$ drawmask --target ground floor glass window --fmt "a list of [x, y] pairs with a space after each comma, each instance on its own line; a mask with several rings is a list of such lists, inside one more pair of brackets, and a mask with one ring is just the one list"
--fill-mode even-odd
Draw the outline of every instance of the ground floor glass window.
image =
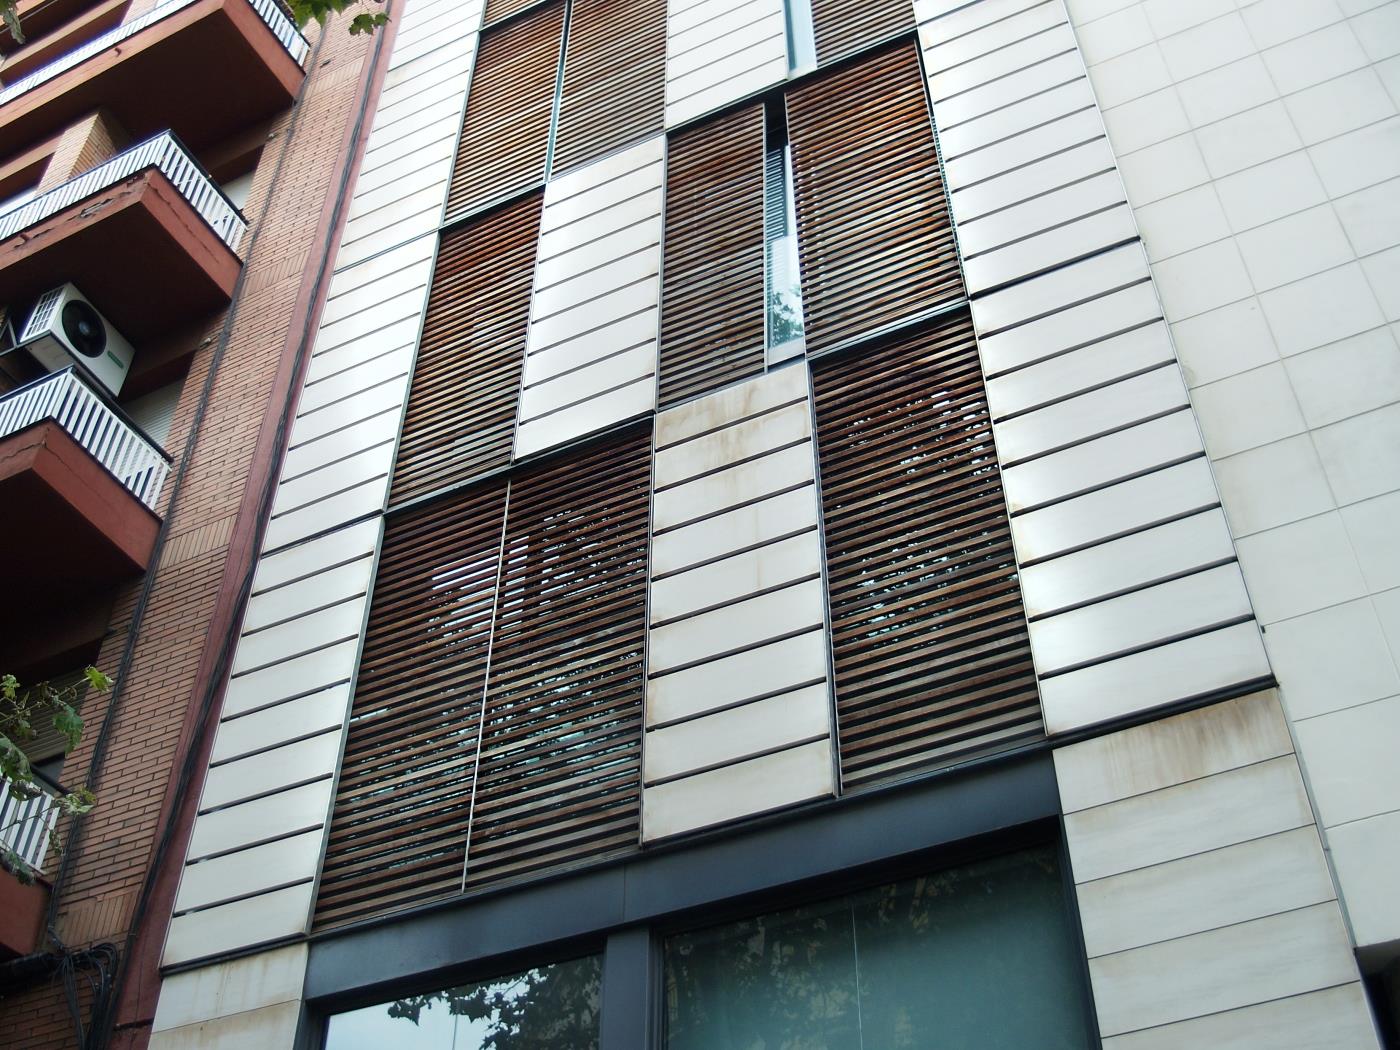
[[529, 970], [515, 975], [399, 999], [329, 1017], [325, 1050], [555, 1050], [594, 1050], [598, 1047], [601, 959], [595, 956]]
[[665, 947], [666, 1050], [997, 1050], [1034, 1047], [1038, 1050], [1082, 1050], [1092, 1045], [1080, 962], [1072, 935], [1056, 853], [1048, 849], [1014, 854], [824, 902], [669, 938]]

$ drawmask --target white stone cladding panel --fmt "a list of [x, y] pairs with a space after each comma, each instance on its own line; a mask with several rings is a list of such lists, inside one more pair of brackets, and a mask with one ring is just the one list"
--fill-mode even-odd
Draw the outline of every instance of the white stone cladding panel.
[[[1054, 735], [1218, 691], [1266, 683], [1271, 675], [1229, 539], [1218, 513], [1219, 497], [1134, 218], [1068, 13], [1061, 0], [988, 0], [964, 5], [918, 0], [915, 10], [932, 108], [976, 328], [1019, 566], [1026, 572], [1030, 637], [1048, 730]], [[1192, 519], [1180, 557], [1138, 537], [1178, 539], [1174, 524]], [[1184, 657], [1194, 662], [1174, 680], [1165, 668]]]
[[351, 525], [300, 545], [262, 556], [258, 567], [211, 756], [175, 908], [186, 937], [197, 940], [202, 916], [222, 903], [312, 882], [320, 854], [331, 780], [336, 767], [379, 536], [378, 520]]
[[834, 793], [832, 697], [829, 679], [823, 563], [816, 502], [812, 410], [807, 367], [798, 362], [659, 414], [655, 434], [653, 529], [655, 535], [649, 596], [648, 677], [643, 773], [643, 837], [646, 842]]
[[[392, 463], [432, 272], [439, 223], [481, 18], [482, 1], [409, 0], [395, 12], [396, 38], [374, 114], [289, 436], [271, 514], [234, 656], [163, 958], [168, 966], [301, 934], [307, 926], [361, 641]], [[289, 1039], [273, 1034], [289, 1011], [294, 1032], [299, 1005], [292, 1001], [244, 1006], [226, 1018], [211, 1007], [192, 1007], [156, 1037], [172, 1048], [212, 1037], [284, 1046]], [[169, 995], [184, 995], [169, 981]]]
[[1060, 748], [1055, 752], [1069, 854], [1080, 907], [1100, 1029], [1107, 1046], [1146, 1047], [1196, 1045], [1190, 1033], [1231, 1032], [1230, 1047], [1276, 1046], [1277, 1016], [1291, 1016], [1307, 1030], [1318, 1031], [1324, 1019], [1314, 1012], [1329, 1007], [1328, 1028], [1346, 1034], [1339, 1047], [1379, 1046], [1360, 988], [1359, 976], [1278, 696], [1270, 690]]
[[1356, 942], [1372, 961], [1400, 954], [1400, 895], [1377, 893], [1376, 871], [1393, 871], [1394, 846], [1382, 833], [1400, 815], [1400, 782], [1379, 764], [1375, 741], [1393, 732], [1400, 695], [1400, 584], [1393, 524], [1400, 497], [1400, 262], [1400, 46], [1400, 2], [1292, 4], [1274, 0], [1229, 5], [1067, 2], [1161, 296], [1243, 568], [1329, 847]]
[[550, 181], [545, 189], [515, 443], [516, 458], [538, 453], [655, 409], [661, 256], [661, 192], [664, 175], [664, 137], [655, 137]]
[[831, 795], [832, 791], [833, 745], [828, 737], [758, 757], [645, 788], [642, 799], [642, 820], [645, 838], [653, 841], [706, 827], [731, 822], [763, 812]]
[[175, 907], [177, 912], [217, 904], [227, 900], [234, 894], [243, 895], [253, 892], [264, 892], [281, 885], [303, 882], [314, 877], [320, 857], [321, 835], [314, 830], [190, 865], [183, 873]]
[[1105, 130], [1062, 3], [1021, 0], [1007, 4], [975, 4], [947, 15], [939, 3], [914, 3], [925, 66], [969, 293], [978, 294], [1137, 238], [1120, 179], [1102, 148]]
[[669, 128], [783, 81], [789, 71], [783, 0], [670, 0], [668, 7], [665, 123]]
[[1327, 831], [1330, 854], [1338, 880], [1344, 891], [1348, 917], [1358, 939], [1367, 945], [1387, 945], [1400, 939], [1400, 910], [1395, 899], [1394, 875], [1400, 862], [1400, 814], [1389, 812], [1331, 828]]
[[433, 237], [421, 237], [395, 248], [371, 262], [376, 276], [361, 281], [353, 270], [337, 272], [329, 285], [327, 305], [332, 311], [318, 331], [294, 421], [264, 544], [272, 551], [382, 509], [387, 495], [402, 408], [409, 386], [413, 351], [421, 324], [431, 276]]
[[210, 1047], [257, 1050], [293, 1044], [300, 1013], [308, 953], [306, 945], [294, 945], [164, 977], [149, 1045], [164, 1050], [193, 1050]]
[[300, 1002], [285, 1002], [277, 1005], [197, 1023], [184, 1027], [152, 1033], [148, 1045], [153, 1050], [208, 1050], [211, 1046], [223, 1050], [253, 1050], [294, 1045], [301, 1009]]
[[1104, 1039], [1101, 1043], [1106, 1050], [1178, 1050], [1182, 1047], [1211, 1047], [1220, 1050], [1325, 1050], [1348, 1050], [1373, 1044], [1375, 1039], [1364, 991], [1359, 983], [1351, 982], [1335, 987]]
[[294, 945], [272, 950], [229, 962], [170, 975], [162, 981], [162, 994], [152, 1024], [152, 1032], [158, 1032], [300, 1000], [309, 949], [304, 945]]
[[177, 915], [172, 918], [167, 934], [163, 964], [173, 966], [298, 934], [304, 931], [313, 900], [313, 884], [308, 881], [299, 884], [244, 898], [202, 910]]
[[360, 167], [336, 261], [337, 270], [356, 265], [378, 253], [435, 230], [440, 221], [476, 49], [477, 33], [484, 7], [482, 0], [470, 0], [456, 6], [437, 4], [419, 11], [410, 6], [400, 17], [401, 21]]

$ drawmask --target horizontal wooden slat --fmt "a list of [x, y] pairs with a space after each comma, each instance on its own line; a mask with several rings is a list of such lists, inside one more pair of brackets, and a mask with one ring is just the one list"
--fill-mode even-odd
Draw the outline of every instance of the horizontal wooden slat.
[[915, 25], [912, 0], [812, 0], [811, 7], [818, 62], [824, 65], [876, 42], [914, 29]]
[[468, 863], [467, 886], [482, 885], [557, 866], [575, 864], [635, 846], [638, 840], [650, 451], [649, 434], [634, 432], [577, 455], [547, 464], [513, 481]]
[[963, 761], [1044, 737], [1009, 527], [970, 316], [961, 312], [873, 350], [836, 355], [814, 368], [818, 444], [821, 466], [842, 776], [847, 787]]
[[555, 150], [551, 167], [557, 172], [662, 130], [664, 117], [667, 0], [573, 0], [570, 12]]
[[526, 340], [527, 323], [542, 194], [535, 194], [442, 236], [394, 472], [390, 501], [397, 504], [463, 481], [509, 462]]
[[506, 18], [548, 1], [549, 0], [487, 0], [482, 22], [483, 26], [488, 27]]
[[448, 195], [446, 214], [449, 221], [489, 202], [543, 181], [554, 106], [565, 12], [564, 0], [558, 0], [481, 36]]
[[472, 765], [476, 754], [505, 511], [506, 485], [502, 479], [474, 489], [466, 497], [435, 504], [423, 514], [397, 520], [386, 530], [337, 792], [316, 911], [317, 926], [329, 925], [459, 893], [465, 865]]
[[934, 145], [915, 44], [911, 40], [799, 87], [787, 95], [788, 126], [792, 146], [807, 347], [809, 354], [964, 296], [960, 268]]
[[666, 224], [660, 363], [660, 399], [664, 406], [761, 372], [764, 366], [764, 111], [762, 105], [752, 105], [674, 136], [669, 144], [666, 179]]
[[386, 530], [334, 809], [315, 922], [325, 928], [457, 894], [465, 887], [507, 880], [637, 847], [638, 837], [651, 435], [633, 431], [577, 455], [549, 461], [507, 478], [503, 474], [396, 517]]

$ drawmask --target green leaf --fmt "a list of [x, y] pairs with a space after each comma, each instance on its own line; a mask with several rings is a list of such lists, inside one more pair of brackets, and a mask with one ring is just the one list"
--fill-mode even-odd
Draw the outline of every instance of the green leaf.
[[22, 30], [15, 0], [0, 0], [0, 15], [14, 40], [20, 44], [25, 43], [25, 37]]
[[19, 684], [18, 680], [11, 674], [4, 674], [0, 679], [0, 694], [5, 700], [13, 702], [17, 699]]
[[85, 787], [57, 798], [56, 803], [64, 814], [71, 816], [84, 814], [91, 811], [96, 803], [95, 797], [89, 789]]
[[66, 742], [65, 754], [70, 753], [76, 747], [80, 740], [83, 727], [83, 720], [76, 710], [66, 702], [56, 698], [53, 703], [54, 710], [53, 725], [63, 736]]
[[0, 735], [0, 773], [9, 783], [9, 793], [12, 798], [23, 800], [34, 796], [26, 792], [33, 779], [33, 775], [27, 756], [7, 735]]
[[384, 11], [372, 14], [366, 13], [358, 14], [352, 18], [349, 28], [350, 35], [369, 34], [388, 23], [389, 17]]
[[95, 667], [89, 665], [83, 672], [89, 686], [95, 690], [104, 692], [109, 690], [113, 683], [109, 677]]

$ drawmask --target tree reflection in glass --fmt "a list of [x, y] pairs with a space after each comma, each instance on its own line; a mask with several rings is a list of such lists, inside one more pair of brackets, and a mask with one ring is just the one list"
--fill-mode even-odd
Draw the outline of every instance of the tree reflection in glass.
[[533, 969], [520, 974], [409, 997], [330, 1017], [325, 1050], [498, 1050], [596, 1050], [598, 1045], [601, 960], [596, 956]]
[[788, 141], [784, 104], [779, 100], [769, 104], [766, 119], [764, 171], [765, 212], [764, 216], [767, 319], [766, 324], [767, 361], [771, 365], [802, 355], [805, 351], [802, 294], [791, 149]]
[[667, 1050], [997, 1050], [1032, 1047], [1038, 1050], [1083, 1050], [1091, 1045], [1078, 963], [1070, 934], [1056, 855], [1045, 850], [1014, 855], [883, 887], [815, 907], [800, 908], [669, 939], [665, 950]]

